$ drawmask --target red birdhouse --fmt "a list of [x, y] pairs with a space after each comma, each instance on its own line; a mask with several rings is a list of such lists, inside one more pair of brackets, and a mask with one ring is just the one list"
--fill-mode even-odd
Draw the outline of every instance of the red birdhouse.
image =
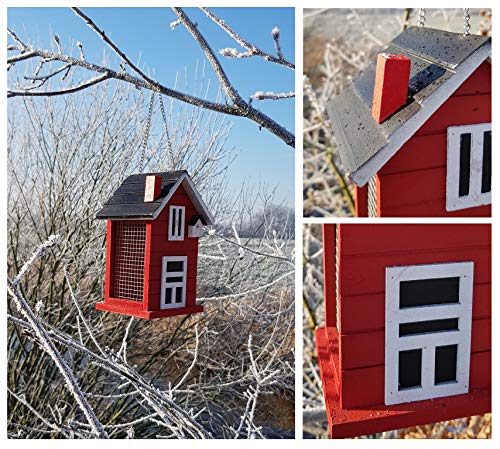
[[491, 410], [491, 225], [457, 224], [349, 224], [323, 225], [324, 266], [325, 327], [316, 329], [316, 344], [330, 431], [333, 438], [352, 437], [486, 413]]
[[491, 44], [490, 37], [453, 33], [421, 27], [409, 27], [394, 39], [372, 64], [349, 87], [328, 103], [327, 108], [344, 168], [356, 186], [356, 215], [361, 217], [448, 216], [491, 216]]
[[203, 234], [203, 225], [213, 225], [213, 219], [186, 170], [169, 172], [130, 175], [121, 185], [98, 213], [97, 218], [107, 220], [105, 293], [103, 302], [96, 305], [97, 309], [148, 319], [201, 312], [204, 307], [196, 305], [196, 294], [198, 239]]

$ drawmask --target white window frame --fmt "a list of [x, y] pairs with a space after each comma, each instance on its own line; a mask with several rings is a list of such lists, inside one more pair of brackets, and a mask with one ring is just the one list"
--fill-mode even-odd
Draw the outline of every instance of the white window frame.
[[[391, 405], [467, 393], [469, 389], [469, 379], [473, 289], [473, 276], [474, 262], [457, 262], [423, 265], [386, 267], [385, 337], [385, 405]], [[459, 303], [439, 304], [400, 309], [400, 281], [446, 278], [447, 277], [459, 277]], [[399, 351], [422, 348], [421, 386], [399, 390]], [[439, 346], [453, 345], [457, 344], [456, 381], [434, 384], [435, 368], [435, 348]], [[399, 324], [408, 323], [458, 317], [458, 330], [399, 336]]]
[[[168, 236], [168, 240], [177, 241], [184, 241], [185, 214], [185, 206], [179, 206], [171, 205], [169, 208]], [[179, 229], [179, 216], [181, 221], [180, 234], [177, 234], [177, 232], [172, 233], [172, 221], [174, 216], [173, 211], [176, 210], [175, 219], [175, 224], [174, 229], [175, 231]]]
[[[163, 311], [165, 309], [180, 308], [185, 307], [186, 297], [187, 264], [188, 260], [187, 256], [162, 256], [161, 294], [161, 300], [160, 307]], [[177, 262], [182, 260], [183, 264], [183, 271], [173, 272], [167, 272], [167, 262]], [[166, 295], [166, 288], [172, 288], [172, 303], [168, 304], [165, 303]], [[175, 303], [176, 293], [176, 289], [182, 287], [182, 299], [181, 303]], [[168, 279], [172, 277], [182, 277], [182, 282], [169, 282]]]
[[[446, 190], [446, 210], [451, 211], [484, 205], [491, 204], [491, 192], [481, 193], [483, 157], [483, 146], [484, 132], [491, 131], [491, 123], [483, 123], [479, 124], [454, 126], [447, 128], [447, 167]], [[458, 192], [459, 188], [460, 170], [460, 135], [471, 133], [471, 155], [469, 185], [469, 194], [465, 196], [459, 196]]]

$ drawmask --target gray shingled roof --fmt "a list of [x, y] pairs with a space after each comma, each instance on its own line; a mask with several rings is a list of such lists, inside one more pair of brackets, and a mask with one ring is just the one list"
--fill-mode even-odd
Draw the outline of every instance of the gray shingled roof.
[[[178, 171], [164, 172], [137, 174], [127, 177], [120, 186], [97, 214], [95, 218], [102, 219], [138, 219], [151, 220], [155, 219], [168, 202], [178, 186], [182, 184], [186, 192], [202, 220], [203, 224], [208, 225], [213, 225], [213, 218], [194, 185], [187, 171], [183, 170]], [[145, 186], [145, 181], [147, 175], [154, 175], [162, 177], [161, 192], [158, 198], [152, 202], [144, 202]]]
[[[126, 178], [120, 186], [104, 205], [102, 209], [97, 213], [96, 218], [101, 219], [123, 218], [136, 219], [142, 218], [150, 220], [161, 206], [164, 198], [170, 193], [171, 189], [175, 186], [181, 175], [188, 174], [184, 169], [179, 171], [138, 174], [132, 175]], [[162, 176], [161, 193], [155, 201], [151, 202], [144, 202], [145, 186], [145, 180], [148, 175]]]
[[344, 169], [356, 184], [364, 185], [414, 133], [425, 121], [491, 53], [490, 37], [472, 35], [465, 37], [461, 34], [421, 27], [409, 27], [395, 38], [382, 53], [401, 54], [411, 59], [411, 67], [408, 100], [405, 106], [381, 124], [377, 124], [371, 114], [376, 65], [376, 58], [353, 82], [352, 86], [346, 89], [327, 104], [327, 112], [331, 120]]

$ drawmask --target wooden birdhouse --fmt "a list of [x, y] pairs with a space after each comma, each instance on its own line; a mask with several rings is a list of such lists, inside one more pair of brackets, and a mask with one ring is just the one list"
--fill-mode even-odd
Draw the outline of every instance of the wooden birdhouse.
[[491, 411], [491, 225], [457, 224], [329, 224], [323, 226], [324, 266], [325, 327], [316, 329], [316, 346], [330, 431], [333, 438], [352, 437], [486, 413]]
[[356, 215], [361, 217], [404, 216], [491, 216], [491, 42], [490, 37], [460, 34], [420, 27], [409, 27], [392, 41], [388, 46], [350, 86], [326, 105], [344, 168], [355, 185]]
[[105, 293], [103, 302], [96, 305], [96, 309], [148, 319], [201, 312], [204, 307], [196, 305], [196, 295], [198, 239], [203, 233], [203, 225], [213, 225], [213, 219], [186, 170], [156, 173], [130, 175], [121, 185], [98, 213], [97, 218], [107, 220]]

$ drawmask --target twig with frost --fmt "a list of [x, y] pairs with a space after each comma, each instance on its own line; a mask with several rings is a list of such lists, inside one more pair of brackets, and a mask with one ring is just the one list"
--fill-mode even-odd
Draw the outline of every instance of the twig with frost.
[[196, 325], [195, 328], [195, 345], [193, 359], [191, 364], [182, 377], [176, 385], [170, 389], [170, 395], [172, 396], [188, 378], [190, 375], [192, 370], [196, 364], [197, 363], [198, 355], [199, 340], [198, 329], [198, 325]]
[[119, 350], [117, 354], [117, 355], [123, 359], [126, 364], [127, 362], [127, 342], [130, 330], [132, 325], [134, 321], [134, 317], [130, 317], [128, 324], [126, 328], [122, 342]]
[[[108, 438], [107, 433], [96, 416], [93, 410], [80, 389], [71, 369], [66, 363], [47, 333], [23, 296], [18, 287], [18, 284], [22, 277], [22, 272], [14, 278], [15, 283], [9, 279], [7, 289], [21, 314], [27, 319], [36, 335], [40, 341], [43, 348], [53, 360], [60, 372], [65, 382], [85, 416], [94, 434], [100, 438]], [[56, 244], [58, 240], [58, 236], [50, 236], [48, 240], [40, 245], [23, 267], [25, 273], [34, 262], [37, 259], [47, 253], [50, 248]]]
[[[282, 65], [286, 67], [294, 70], [295, 68], [294, 64], [284, 58], [281, 50], [281, 46], [277, 47], [278, 57], [273, 56], [247, 41], [238, 34], [230, 27], [229, 27], [225, 21], [219, 18], [208, 8], [202, 6], [201, 10], [215, 23], [220, 27], [240, 45], [248, 51], [245, 53], [241, 53], [246, 56], [232, 56], [232, 54], [240, 54], [234, 49], [223, 49], [226, 50], [234, 50], [234, 53], [230, 51], [229, 54], [220, 53], [230, 57], [246, 57], [255, 56], [262, 57], [264, 60]], [[276, 38], [278, 41], [279, 46], [279, 30], [276, 26], [272, 31], [273, 38], [276, 45]], [[275, 30], [277, 30], [277, 38], [275, 35]]]
[[51, 235], [48, 239], [37, 247], [28, 260], [24, 263], [19, 272], [10, 282], [13, 287], [17, 286], [24, 276], [34, 263], [36, 260], [41, 258], [54, 246], [58, 243], [60, 238], [59, 235]]
[[[42, 320], [38, 320], [48, 329], [48, 334], [50, 338], [66, 346], [76, 350], [89, 357], [100, 367], [128, 381], [166, 423], [175, 423], [183, 430], [180, 432], [193, 438], [208, 438], [210, 435], [183, 410], [169, 398], [161, 393], [157, 388], [149, 384], [130, 367], [123, 363], [121, 359], [110, 353], [103, 356], [91, 351], [87, 348], [71, 337]], [[8, 320], [14, 323], [34, 332], [31, 323], [12, 316], [8, 314]]]
[[240, 292], [233, 294], [216, 296], [212, 297], [207, 297], [197, 298], [197, 300], [201, 302], [210, 301], [221, 300], [234, 299], [247, 296], [269, 288], [270, 287], [280, 282], [290, 276], [294, 276], [294, 271], [290, 271], [278, 277], [272, 281], [261, 286], [246, 291]]
[[272, 35], [275, 43], [275, 47], [279, 58], [282, 59], [283, 59], [283, 55], [281, 46], [280, 41], [280, 30], [278, 27], [274, 27], [272, 31]]
[[[135, 64], [130, 59], [105, 33], [102, 29], [77, 7], [71, 8], [103, 42], [121, 59], [120, 70], [116, 70], [100, 65], [87, 62], [81, 51], [79, 60], [60, 51], [56, 52], [36, 48], [21, 41], [13, 30], [7, 30], [16, 43], [19, 54], [7, 58], [8, 68], [17, 62], [40, 57], [42, 61], [55, 61], [62, 62], [69, 66], [68, 70], [72, 68], [82, 68], [88, 71], [100, 74], [75, 86], [54, 90], [38, 90], [31, 87], [16, 86], [16, 89], [8, 89], [7, 98], [22, 96], [54, 96], [70, 94], [83, 90], [109, 79], [114, 79], [133, 84], [135, 87], [155, 91], [162, 95], [166, 95], [177, 100], [202, 108], [233, 116], [246, 117], [274, 134], [288, 145], [294, 148], [295, 142], [294, 135], [283, 126], [264, 113], [254, 108], [240, 96], [237, 90], [231, 83], [208, 43], [195, 24], [188, 17], [182, 8], [172, 8], [178, 19], [174, 24], [173, 28], [182, 23], [194, 38], [206, 56], [231, 104], [207, 100], [198, 96], [191, 95], [166, 87], [148, 75]], [[269, 58], [263, 54], [264, 59], [274, 62], [282, 61], [278, 58]], [[124, 70], [124, 66], [129, 66], [135, 75], [129, 74]]]
[[233, 224], [233, 232], [235, 232], [236, 238], [236, 242], [214, 231], [211, 235], [214, 235], [223, 240], [239, 248], [239, 253], [242, 258], [243, 252], [244, 250], [262, 257], [276, 259], [287, 262], [289, 265], [294, 266], [294, 260], [289, 258], [270, 253], [265, 253], [254, 249], [246, 245], [242, 245], [241, 241], [238, 236]]
[[251, 99], [260, 100], [268, 100], [266, 99], [277, 100], [291, 98], [295, 98], [295, 92], [292, 91], [288, 92], [279, 93], [275, 93], [271, 91], [266, 92], [260, 91], [256, 91], [251, 97]]

